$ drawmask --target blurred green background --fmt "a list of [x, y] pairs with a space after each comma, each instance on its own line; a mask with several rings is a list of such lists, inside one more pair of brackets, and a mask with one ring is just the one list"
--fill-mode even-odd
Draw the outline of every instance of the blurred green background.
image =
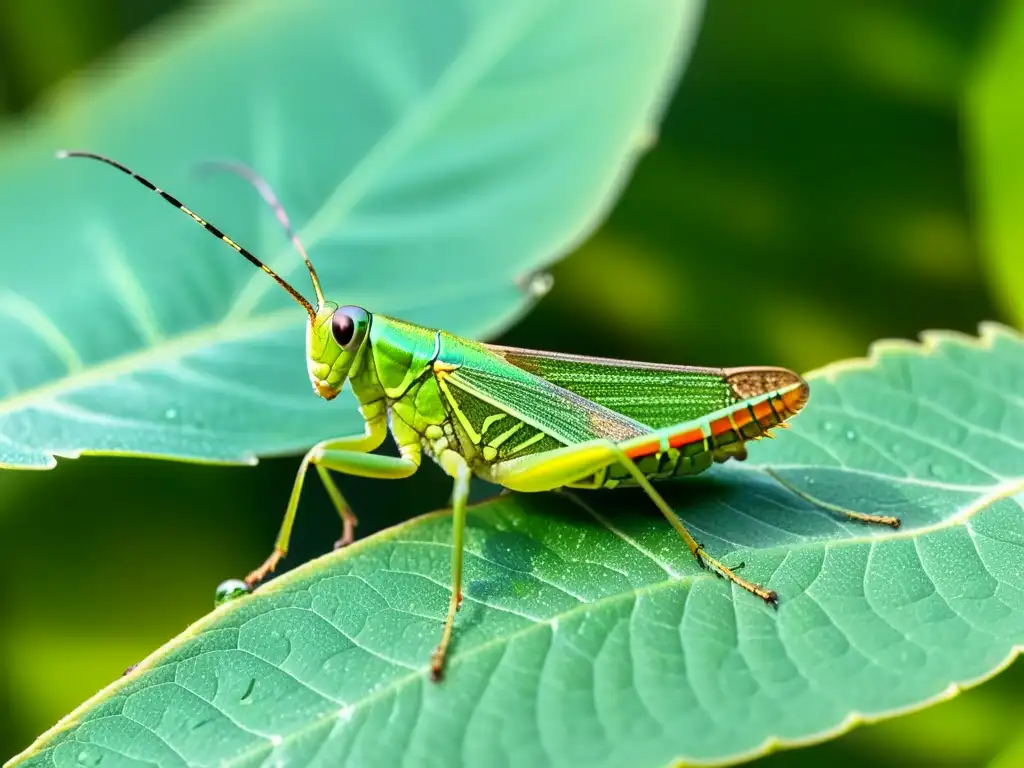
[[[775, 0], [710, 0], [694, 57], [668, 112], [660, 135], [604, 226], [554, 270], [555, 290], [501, 342], [564, 351], [710, 365], [779, 364], [805, 371], [839, 358], [862, 355], [880, 337], [914, 338], [924, 328], [952, 328], [973, 334], [982, 319], [1010, 321], [1014, 301], [1024, 301], [1024, 286], [996, 286], [986, 267], [964, 104], [977, 68], [1020, 4], [990, 0]], [[258, 468], [207, 468], [152, 461], [100, 458], [63, 461], [51, 472], [0, 475], [0, 509], [20, 512], [0, 515], [2, 620], [0, 758], [12, 755], [74, 706], [210, 609], [213, 587], [225, 577], [241, 575], [264, 557], [272, 542], [298, 462], [298, 457], [263, 461]], [[1024, 701], [1015, 693], [1024, 681], [1024, 666], [1018, 664], [997, 679], [937, 707], [855, 731], [829, 744], [762, 758], [764, 766], [859, 765], [1024, 766]], [[175, 0], [0, 0], [0, 104], [8, 121], [18, 120], [53, 85], [186, 4]], [[391, 484], [345, 478], [346, 493], [362, 517], [361, 535], [445, 504], [449, 486], [432, 465], [411, 480]], [[335, 518], [316, 482], [309, 484], [289, 566], [327, 550], [337, 534]]]

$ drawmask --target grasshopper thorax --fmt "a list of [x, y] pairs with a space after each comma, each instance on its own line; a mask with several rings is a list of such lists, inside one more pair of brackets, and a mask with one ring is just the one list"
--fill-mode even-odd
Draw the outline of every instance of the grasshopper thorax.
[[370, 325], [371, 315], [365, 309], [353, 305], [339, 306], [331, 302], [323, 302], [308, 325], [307, 344], [307, 367], [314, 391], [325, 400], [331, 400], [338, 395], [350, 373], [351, 368], [360, 354]]

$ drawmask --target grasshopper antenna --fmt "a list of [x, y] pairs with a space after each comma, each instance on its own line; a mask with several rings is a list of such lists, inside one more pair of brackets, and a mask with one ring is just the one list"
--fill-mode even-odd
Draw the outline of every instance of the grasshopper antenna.
[[[311, 304], [293, 287], [249, 251], [235, 242], [216, 227], [199, 216], [170, 194], [157, 187], [151, 182], [115, 160], [92, 152], [59, 150], [56, 154], [58, 160], [75, 157], [97, 160], [118, 169], [123, 173], [133, 178], [145, 187], [158, 194], [170, 204], [180, 210], [213, 235], [226, 243], [250, 262], [272, 278], [300, 304], [310, 317], [311, 322], [315, 322], [317, 313]], [[323, 304], [318, 281], [313, 272], [318, 299]], [[307, 257], [306, 262], [312, 273], [312, 268]]]
[[288, 216], [273, 190], [267, 181], [248, 166], [240, 163], [217, 161], [201, 163], [199, 167], [200, 171], [226, 171], [238, 175], [254, 187], [268, 207], [270, 207], [296, 249], [301, 256], [310, 275], [318, 304], [319, 309], [323, 308], [325, 301], [317, 273], [310, 260], [305, 249], [298, 236], [292, 227]]

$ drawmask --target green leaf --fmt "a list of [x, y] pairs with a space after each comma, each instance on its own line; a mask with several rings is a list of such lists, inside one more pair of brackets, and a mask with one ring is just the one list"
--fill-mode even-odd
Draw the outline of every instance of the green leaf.
[[967, 92], [966, 127], [983, 249], [992, 293], [1000, 301], [1005, 312], [1024, 328], [1024, 224], [1019, 213], [1024, 206], [1024, 147], [1020, 140], [1024, 127], [1024, 102], [1020, 97], [1020, 74], [1024, 69], [1024, 4], [1008, 3], [1001, 7], [989, 27], [991, 34], [983, 56], [976, 67]]
[[[625, 491], [582, 495], [590, 511], [554, 494], [503, 496], [472, 509], [468, 524], [465, 598], [447, 676], [441, 684], [429, 683], [426, 664], [438, 639], [449, 592], [450, 523], [446, 512], [421, 517], [293, 570], [250, 595], [216, 610], [73, 713], [9, 765], [185, 764], [526, 765], [662, 766], [674, 760], [736, 762], [771, 749], [835, 736], [857, 724], [946, 698], [1007, 666], [1024, 640], [1024, 337], [988, 324], [980, 340], [946, 333], [926, 333], [923, 345], [879, 343], [869, 360], [838, 365], [811, 375], [811, 404], [777, 440], [755, 445], [748, 466], [714, 468], [705, 478], [661, 486], [700, 540], [729, 562], [745, 561], [744, 574], [779, 591], [779, 611], [699, 569], [681, 542], [638, 492]], [[899, 530], [847, 522], [773, 481], [767, 469], [800, 493], [843, 508], [900, 515]]]
[[247, 162], [267, 178], [291, 214], [332, 298], [468, 336], [490, 335], [524, 310], [531, 275], [583, 238], [610, 204], [652, 132], [697, 29], [700, 0], [656, 0], [637, 5], [608, 0], [518, 0], [512, 3], [402, 0], [356, 3], [304, 0], [300, 2], [230, 3], [200, 9], [121, 53], [115, 71], [81, 83], [23, 138], [12, 136], [0, 150], [0, 208], [5, 212], [0, 294], [0, 467], [49, 468], [57, 457], [92, 453], [149, 455], [214, 462], [251, 462], [254, 456], [295, 451], [359, 426], [351, 395], [329, 411], [311, 393], [302, 355], [304, 315], [269, 279], [153, 195], [108, 168], [80, 161], [56, 163], [55, 148], [85, 148], [114, 156], [167, 189], [308, 292], [301, 263], [254, 192], [231, 175], [197, 176], [196, 164], [213, 158]]

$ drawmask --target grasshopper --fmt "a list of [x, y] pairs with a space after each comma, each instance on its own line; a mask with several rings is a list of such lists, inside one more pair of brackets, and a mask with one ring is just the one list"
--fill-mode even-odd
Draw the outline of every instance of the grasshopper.
[[[703, 368], [598, 358], [479, 343], [354, 306], [327, 301], [311, 261], [268, 183], [243, 165], [221, 165], [248, 180], [274, 212], [308, 269], [316, 299], [316, 306], [246, 249], [166, 192], [118, 162], [90, 152], [60, 152], [59, 157], [87, 157], [115, 167], [159, 195], [276, 281], [307, 312], [306, 365], [314, 393], [330, 402], [349, 382], [366, 425], [362, 433], [319, 442], [302, 459], [273, 552], [244, 579], [250, 591], [268, 576], [285, 556], [308, 468], [315, 467], [342, 522], [342, 534], [336, 548], [352, 542], [357, 520], [329, 472], [392, 480], [415, 474], [426, 454], [453, 479], [452, 516], [451, 595], [439, 645], [430, 659], [431, 679], [441, 679], [462, 594], [463, 536], [470, 479], [474, 475], [513, 491], [538, 492], [562, 489], [641, 488], [680, 536], [700, 565], [776, 607], [777, 593], [745, 579], [705, 552], [654, 486], [654, 482], [701, 473], [716, 463], [747, 458], [746, 442], [764, 437], [800, 411], [809, 399], [809, 386], [801, 376], [782, 367]], [[840, 510], [861, 521], [898, 525], [898, 519]], [[397, 445], [399, 456], [376, 454], [389, 432]]]

